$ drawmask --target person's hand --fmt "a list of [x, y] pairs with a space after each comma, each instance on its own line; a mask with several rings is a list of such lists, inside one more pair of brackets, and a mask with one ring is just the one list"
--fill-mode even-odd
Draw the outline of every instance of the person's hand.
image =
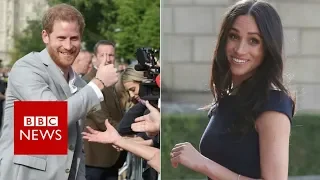
[[113, 64], [108, 64], [106, 63], [106, 59], [103, 59], [99, 66], [95, 77], [102, 81], [105, 86], [108, 87], [113, 85], [118, 81], [119, 77], [118, 72], [117, 74], [117, 69], [115, 68]]
[[160, 60], [159, 60], [155, 57], [154, 57], [156, 62], [156, 66], [159, 67], [160, 67], [161, 63], [160, 64]]
[[131, 124], [131, 129], [136, 132], [145, 132], [149, 134], [155, 135], [159, 133], [160, 126], [160, 122], [155, 121], [151, 120], [150, 115], [151, 114], [147, 114], [147, 115], [142, 116], [135, 119], [135, 123]]
[[171, 158], [171, 163], [174, 168], [177, 168], [179, 164], [186, 166], [186, 167], [195, 171], [200, 171], [201, 166], [202, 166], [205, 159], [205, 157], [198, 152], [189, 142], [184, 142], [186, 143], [180, 143], [175, 145], [170, 154]]
[[146, 102], [146, 106], [150, 111], [150, 113], [146, 115], [142, 116], [139, 117], [135, 119], [135, 123], [131, 124], [131, 129], [136, 132], [146, 132], [153, 135], [158, 133], [160, 130], [160, 114], [159, 110], [155, 108], [147, 101]]
[[116, 149], [118, 152], [123, 151], [123, 149], [115, 145], [112, 145], [112, 147]]
[[121, 139], [121, 137], [115, 128], [110, 124], [108, 120], [106, 120], [105, 123], [107, 129], [103, 132], [95, 130], [88, 126], [86, 127], [89, 132], [83, 132], [82, 134], [84, 139], [88, 140], [90, 142], [94, 142], [108, 144], [113, 144], [120, 139]]

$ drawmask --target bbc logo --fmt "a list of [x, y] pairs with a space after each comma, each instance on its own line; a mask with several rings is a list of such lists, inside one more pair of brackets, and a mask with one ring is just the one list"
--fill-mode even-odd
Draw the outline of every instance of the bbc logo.
[[39, 127], [54, 126], [58, 126], [58, 116], [24, 116], [24, 126], [27, 127]]

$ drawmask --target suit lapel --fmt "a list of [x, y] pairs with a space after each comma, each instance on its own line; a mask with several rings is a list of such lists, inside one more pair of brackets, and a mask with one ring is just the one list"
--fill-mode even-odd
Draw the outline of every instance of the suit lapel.
[[96, 75], [97, 70], [93, 67], [91, 71], [89, 73], [82, 77], [82, 79], [86, 81], [88, 84]]
[[40, 57], [41, 61], [42, 59], [43, 64], [45, 64], [47, 68], [47, 70], [49, 74], [53, 80], [56, 86], [57, 87], [61, 87], [63, 91], [66, 98], [70, 97], [72, 95], [68, 84], [64, 77], [59, 68], [53, 61], [49, 55], [49, 54], [46, 48], [39, 53]]
[[75, 74], [76, 78], [74, 83], [74, 87], [75, 85], [77, 87], [77, 91], [75, 92], [77, 92], [82, 88], [88, 84], [79, 76], [80, 75]]

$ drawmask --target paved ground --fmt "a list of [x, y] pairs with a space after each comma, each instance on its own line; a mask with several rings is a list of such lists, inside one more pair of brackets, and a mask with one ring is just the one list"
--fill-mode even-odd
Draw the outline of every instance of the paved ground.
[[185, 113], [205, 113], [205, 112], [197, 110], [198, 108], [202, 107], [202, 105], [192, 104], [181, 104], [166, 102], [161, 102], [161, 109], [162, 113], [167, 114]]
[[320, 180], [320, 175], [316, 175], [314, 176], [303, 176], [293, 177], [289, 177], [289, 180]]
[[[320, 175], [316, 176], [303, 176], [293, 177], [289, 177], [289, 179], [287, 180], [320, 180]], [[184, 179], [187, 180], [208, 180], [206, 179]]]

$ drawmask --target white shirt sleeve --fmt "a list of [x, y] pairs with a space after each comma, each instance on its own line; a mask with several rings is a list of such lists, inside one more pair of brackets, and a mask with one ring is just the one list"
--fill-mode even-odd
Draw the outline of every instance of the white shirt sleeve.
[[89, 82], [88, 85], [92, 87], [98, 97], [101, 103], [104, 99], [104, 97], [101, 91], [95, 83], [91, 82]]

